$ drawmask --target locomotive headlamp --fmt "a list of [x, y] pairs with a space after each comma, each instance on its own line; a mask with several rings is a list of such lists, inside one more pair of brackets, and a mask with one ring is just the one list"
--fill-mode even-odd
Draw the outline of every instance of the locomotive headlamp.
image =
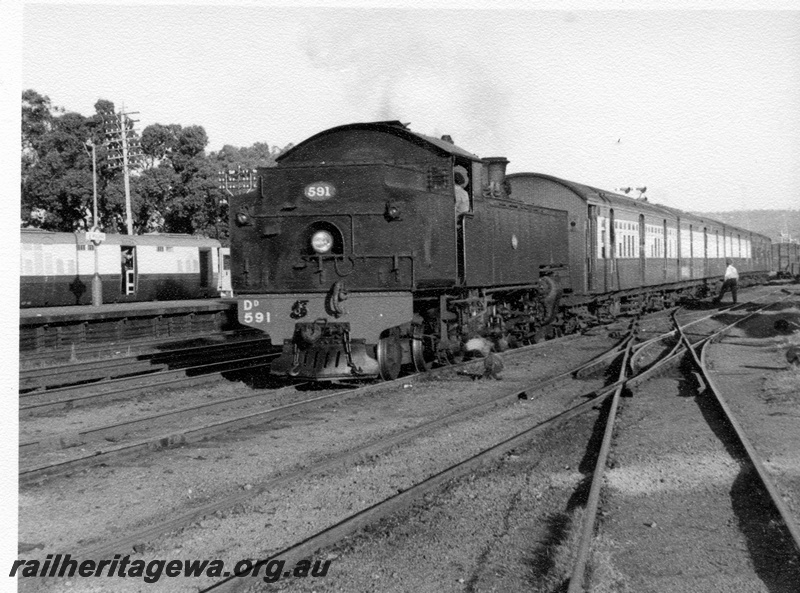
[[315, 252], [322, 254], [330, 252], [333, 246], [333, 236], [327, 231], [322, 230], [315, 232], [311, 239], [311, 245]]

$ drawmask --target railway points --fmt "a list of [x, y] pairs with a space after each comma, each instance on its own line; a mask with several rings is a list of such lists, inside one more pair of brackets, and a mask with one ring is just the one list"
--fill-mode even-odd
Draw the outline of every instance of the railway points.
[[[800, 578], [800, 532], [795, 519], [784, 504], [784, 490], [779, 491], [750, 440], [704, 363], [709, 346], [736, 327], [763, 325], [770, 317], [768, 309], [753, 310], [720, 330], [691, 342], [679, 327], [680, 339], [688, 355], [683, 372], [689, 379], [677, 374], [662, 377], [640, 390], [626, 406], [626, 416], [615, 437], [612, 468], [605, 471], [605, 459], [599, 460], [591, 487], [598, 490], [603, 483], [606, 490], [602, 505], [603, 519], [595, 536], [593, 514], [584, 515], [584, 534], [580, 556], [568, 585], [570, 593], [609, 585], [608, 576], [595, 573], [583, 582], [590, 545], [598, 558], [612, 549], [616, 569], [630, 587], [666, 591], [689, 587], [694, 591], [745, 590], [791, 590]], [[587, 508], [592, 511], [598, 507], [600, 498], [593, 498]], [[607, 432], [613, 431], [613, 419], [609, 417]]]

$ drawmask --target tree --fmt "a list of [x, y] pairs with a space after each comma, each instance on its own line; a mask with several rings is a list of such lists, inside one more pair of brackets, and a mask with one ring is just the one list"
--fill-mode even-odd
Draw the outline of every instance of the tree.
[[210, 153], [209, 160], [215, 164], [220, 170], [239, 167], [243, 169], [255, 169], [259, 167], [273, 167], [277, 163], [274, 159], [294, 145], [290, 144], [282, 149], [275, 146], [270, 147], [267, 143], [257, 142], [251, 146], [239, 148], [231, 145], [224, 145], [219, 151]]
[[22, 209], [24, 222], [50, 230], [72, 230], [88, 225], [87, 206], [92, 200], [91, 160], [84, 146], [85, 140], [95, 135], [94, 123], [78, 113], [66, 113], [57, 117], [48, 100], [34, 91], [26, 91], [23, 95]]
[[[52, 230], [70, 231], [96, 224], [103, 230], [118, 232], [125, 226], [125, 198], [123, 176], [113, 157], [121, 147], [105, 133], [120, 121], [113, 102], [101, 99], [94, 104], [95, 114], [87, 117], [51, 106], [50, 98], [29, 89], [22, 94], [22, 191], [23, 223]], [[218, 172], [229, 168], [251, 170], [260, 167], [274, 166], [276, 157], [284, 150], [261, 142], [241, 149], [227, 144], [219, 152], [205, 155], [208, 137], [204, 128], [198, 125], [154, 124], [131, 136], [134, 143], [140, 143], [143, 158], [133, 164], [130, 180], [134, 232], [201, 233], [227, 241], [228, 193], [218, 188]], [[84, 144], [91, 138], [96, 146], [99, 221], [91, 221], [92, 197], [92, 161]]]
[[209, 138], [203, 127], [195, 125], [184, 127], [176, 124], [168, 125], [155, 124], [143, 129], [141, 144], [147, 166], [137, 180], [138, 203], [137, 216], [140, 221], [145, 221], [149, 229], [177, 233], [201, 233], [225, 240], [227, 233], [226, 217], [227, 213], [224, 196], [217, 186], [217, 170], [208, 160], [204, 152]]
[[22, 178], [23, 183], [28, 173], [38, 160], [38, 151], [44, 136], [52, 130], [54, 117], [60, 108], [53, 108], [49, 97], [41, 95], [34, 90], [30, 89], [22, 92], [21, 121]]

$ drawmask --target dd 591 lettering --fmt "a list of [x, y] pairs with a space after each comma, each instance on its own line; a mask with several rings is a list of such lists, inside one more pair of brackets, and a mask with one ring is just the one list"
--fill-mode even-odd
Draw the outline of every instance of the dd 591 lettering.
[[242, 317], [244, 323], [254, 323], [259, 324], [266, 323], [270, 323], [270, 312], [257, 311], [260, 302], [257, 300], [246, 299], [242, 301], [242, 308], [243, 312]]

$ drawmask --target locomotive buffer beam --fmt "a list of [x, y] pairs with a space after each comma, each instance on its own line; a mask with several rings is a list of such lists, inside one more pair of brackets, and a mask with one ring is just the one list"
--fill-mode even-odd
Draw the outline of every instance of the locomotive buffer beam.
[[331, 380], [356, 377], [373, 378], [379, 374], [378, 361], [367, 353], [366, 340], [350, 338], [349, 323], [328, 322], [322, 318], [313, 322], [297, 322], [293, 338], [285, 340], [281, 354], [271, 365], [270, 374], [301, 379], [324, 380]]

